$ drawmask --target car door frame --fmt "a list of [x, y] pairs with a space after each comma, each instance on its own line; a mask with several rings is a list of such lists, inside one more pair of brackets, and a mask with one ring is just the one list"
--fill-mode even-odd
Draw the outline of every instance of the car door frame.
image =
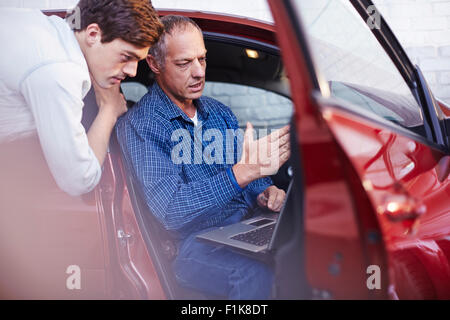
[[[297, 110], [319, 122], [331, 114], [319, 107], [329, 104], [336, 108], [342, 105], [341, 101], [337, 102], [321, 95], [321, 85], [312, 61], [299, 18], [294, 13], [294, 8], [290, 0], [278, 1], [269, 1], [278, 29], [278, 33], [284, 36], [280, 38], [280, 43], [287, 67], [297, 72], [290, 73], [291, 83], [298, 88], [292, 88]], [[418, 68], [413, 67], [409, 59], [390, 29], [381, 16], [381, 28], [371, 32], [373, 32], [409, 85], [420, 105], [424, 114], [424, 123], [428, 126], [426, 138], [394, 125], [388, 121], [383, 121], [369, 115], [367, 119], [395, 132], [408, 137], [444, 154], [448, 154], [448, 149], [445, 140], [441, 138], [443, 129], [439, 106], [434, 98]], [[377, 216], [367, 199], [359, 200], [367, 205], [366, 211], [360, 211], [360, 224], [363, 228], [367, 226], [367, 221], [372, 221], [376, 227], [377, 225], [369, 215]], [[374, 4], [370, 1], [351, 1], [356, 7], [363, 19], [369, 19], [368, 7]], [[388, 289], [376, 297], [396, 298], [391, 286], [385, 287], [385, 284], [389, 282], [386, 268], [383, 277], [383, 288]], [[377, 250], [384, 264], [381, 269], [387, 267], [386, 250], [383, 243], [380, 243]], [[352, 107], [344, 103], [343, 110], [352, 112]], [[364, 119], [366, 115], [362, 115], [354, 109], [355, 116]], [[364, 197], [365, 192], [356, 186], [356, 190], [361, 191], [360, 196]], [[306, 82], [306, 87], [299, 86], [296, 82]], [[344, 161], [343, 166], [352, 166], [349, 162]], [[290, 19], [292, 26], [285, 23]], [[297, 131], [301, 140], [301, 130]], [[361, 181], [354, 181], [355, 186]], [[300, 92], [295, 97], [296, 90]], [[308, 92], [313, 93], [308, 98]], [[358, 201], [358, 197], [354, 197], [355, 201]]]

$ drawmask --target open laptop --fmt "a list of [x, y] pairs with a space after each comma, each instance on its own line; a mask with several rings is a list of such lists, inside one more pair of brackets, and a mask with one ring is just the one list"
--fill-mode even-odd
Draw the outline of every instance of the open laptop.
[[292, 179], [287, 190], [285, 199], [280, 213], [274, 213], [262, 214], [243, 221], [200, 234], [196, 236], [197, 239], [204, 240], [214, 244], [228, 246], [235, 249], [253, 253], [263, 253], [272, 249], [275, 241], [276, 235], [280, 232], [279, 227], [287, 206], [286, 204], [291, 192], [293, 181]]

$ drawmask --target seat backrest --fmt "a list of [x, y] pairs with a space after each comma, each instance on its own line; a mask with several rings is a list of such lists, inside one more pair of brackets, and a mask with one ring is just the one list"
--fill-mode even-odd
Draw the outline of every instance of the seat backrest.
[[148, 207], [145, 198], [140, 190], [139, 185], [125, 164], [124, 156], [115, 134], [111, 136], [110, 150], [115, 153], [120, 155], [118, 160], [124, 171], [125, 176], [124, 178], [133, 208], [141, 233], [153, 262], [161, 283], [169, 299], [205, 299], [204, 295], [200, 293], [180, 287], [177, 282], [174, 274], [172, 270], [172, 262], [178, 253], [177, 242], [175, 238], [171, 232], [167, 231], [164, 227], [152, 213]]
[[127, 187], [129, 191], [130, 197], [139, 209], [142, 215], [145, 227], [151, 232], [156, 244], [159, 246], [158, 251], [163, 255], [164, 259], [170, 262], [175, 258], [178, 253], [177, 242], [174, 236], [172, 236], [170, 232], [166, 230], [162, 224], [158, 220], [149, 209], [144, 198], [141, 193], [137, 184], [131, 174], [127, 174]]

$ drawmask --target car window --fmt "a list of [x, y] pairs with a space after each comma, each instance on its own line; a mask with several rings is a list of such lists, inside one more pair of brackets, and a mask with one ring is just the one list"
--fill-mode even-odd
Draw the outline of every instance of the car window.
[[129, 101], [136, 103], [137, 102], [148, 92], [148, 89], [142, 84], [138, 82], [122, 82], [121, 85], [122, 92], [126, 100]]
[[204, 95], [214, 98], [229, 107], [233, 112], [237, 118], [240, 128], [245, 129], [247, 122], [251, 122], [257, 133], [259, 132], [259, 129], [266, 129], [269, 134], [272, 129], [277, 129], [289, 123], [292, 115], [293, 109], [292, 103], [290, 99], [278, 94], [262, 89], [239, 84], [232, 84], [228, 83], [207, 81], [205, 86]]
[[[411, 129], [423, 126], [423, 119], [420, 107], [407, 84], [387, 54], [371, 32], [370, 28], [376, 27], [375, 20], [364, 21], [348, 0], [295, 0], [296, 7], [301, 17], [310, 41], [310, 45], [314, 55], [314, 61], [322, 76], [328, 81], [331, 96], [345, 100], [358, 107], [369, 111], [387, 120]], [[415, 132], [421, 131], [414, 129]]]
[[[221, 102], [230, 108], [235, 115], [239, 123], [240, 128], [245, 129], [247, 122], [251, 122], [258, 134], [259, 129], [266, 129], [269, 134], [272, 129], [277, 129], [289, 123], [292, 115], [293, 109], [292, 101], [288, 98], [270, 91], [245, 85], [220, 82], [207, 81], [204, 90], [203, 95], [213, 98]], [[120, 85], [126, 100], [133, 102], [139, 101], [148, 91], [144, 85], [138, 82], [125, 82]]]

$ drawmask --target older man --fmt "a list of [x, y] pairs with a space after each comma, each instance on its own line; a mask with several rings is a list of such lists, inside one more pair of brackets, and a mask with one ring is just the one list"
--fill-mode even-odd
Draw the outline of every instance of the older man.
[[[285, 127], [273, 134], [254, 142], [252, 136], [252, 128], [249, 124], [243, 142], [228, 132], [238, 130], [238, 122], [230, 109], [216, 100], [202, 96], [205, 82], [206, 51], [201, 30], [191, 19], [178, 16], [168, 16], [162, 19], [165, 30], [160, 40], [150, 51], [147, 61], [157, 80], [150, 88], [148, 92], [127, 115], [118, 120], [117, 134], [131, 170], [140, 185], [149, 209], [168, 230], [176, 231], [179, 236], [179, 252], [173, 265], [177, 280], [182, 285], [205, 292], [234, 299], [270, 299], [273, 273], [267, 265], [232, 252], [225, 248], [218, 248], [198, 241], [194, 238], [200, 231], [237, 222], [260, 205], [279, 212], [286, 193], [272, 185], [267, 168], [276, 163], [276, 170], [289, 158], [289, 128]], [[280, 146], [263, 161], [252, 154], [256, 147], [270, 146], [275, 144]], [[207, 152], [209, 139], [202, 139], [202, 132], [214, 132], [216, 151]], [[267, 201], [257, 201], [258, 194]], [[222, 150], [231, 150], [232, 155], [228, 154]]]

